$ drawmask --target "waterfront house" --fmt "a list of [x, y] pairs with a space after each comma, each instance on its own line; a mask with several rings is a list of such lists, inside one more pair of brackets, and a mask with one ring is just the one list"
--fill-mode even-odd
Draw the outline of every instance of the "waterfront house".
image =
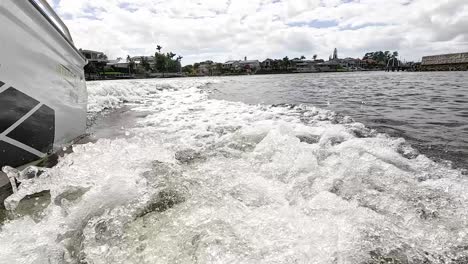
[[334, 72], [338, 70], [341, 66], [340, 65], [337, 61], [333, 60], [330, 60], [328, 61], [316, 64], [316, 67], [319, 71], [324, 72]]
[[358, 70], [363, 68], [365, 64], [361, 59], [357, 59], [348, 57], [349, 58], [341, 59], [339, 60], [340, 66], [343, 68], [350, 70]]
[[151, 68], [155, 68], [156, 66], [156, 60], [154, 56], [134, 56], [130, 58], [132, 59], [131, 60], [138, 64], [140, 64], [144, 61], [145, 61], [149, 64]]
[[260, 68], [265, 71], [271, 71], [273, 68], [273, 64], [274, 60], [267, 58], [269, 59], [267, 59], [260, 63]]
[[211, 68], [212, 64], [210, 63], [201, 63], [197, 69], [197, 75], [201, 76], [205, 76], [210, 75]]
[[209, 60], [208, 61], [197, 63], [196, 62], [195, 67], [196, 75], [201, 76], [206, 76], [221, 75], [221, 69], [223, 69], [223, 64], [214, 62]]
[[247, 70], [253, 72], [255, 72], [261, 68], [259, 60], [249, 60], [245, 59], [244, 61], [239, 61], [237, 65], [238, 65], [239, 69], [243, 70], [241, 69]]
[[301, 73], [314, 72], [318, 72], [318, 70], [316, 66], [318, 64], [314, 61], [310, 60], [301, 60], [295, 62], [295, 72]]
[[295, 72], [297, 68], [297, 64], [302, 64], [303, 62], [303, 60], [299, 58], [295, 58], [291, 60], [290, 59], [288, 66], [287, 64], [287, 69], [290, 71]]
[[222, 68], [226, 70], [231, 70], [237, 66], [238, 65], [238, 61], [232, 60], [230, 60], [228, 61], [224, 63], [223, 62]]
[[108, 62], [107, 66], [112, 67], [115, 71], [124, 72], [128, 72], [129, 66], [129, 62], [126, 62], [118, 60], [111, 60], [113, 61], [109, 61], [109, 64]]
[[85, 77], [87, 80], [100, 79], [101, 77], [100, 75], [104, 73], [108, 60], [107, 56], [102, 52], [90, 50], [86, 50], [80, 49], [80, 53], [86, 58], [88, 63], [84, 66]]
[[232, 60], [228, 61], [221, 65], [223, 70], [234, 71], [240, 71], [255, 72], [261, 68], [261, 64], [259, 60], [248, 60], [247, 60], [246, 56], [245, 59], [241, 61], [242, 60]]
[[81, 49], [79, 50], [86, 59], [90, 62], [107, 63], [108, 59], [106, 55], [102, 52], [90, 50], [83, 50]]

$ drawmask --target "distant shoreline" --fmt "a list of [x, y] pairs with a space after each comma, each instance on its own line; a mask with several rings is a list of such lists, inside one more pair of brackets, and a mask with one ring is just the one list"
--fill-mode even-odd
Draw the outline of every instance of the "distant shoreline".
[[[298, 74], [309, 74], [332, 73], [345, 73], [368, 72], [385, 72], [385, 70], [377, 69], [371, 69], [373, 70], [359, 71], [325, 71], [303, 72], [289, 72], [283, 71], [279, 72], [261, 73], [250, 74], [246, 73], [240, 74], [234, 74], [212, 75], [174, 75], [174, 73], [166, 73], [169, 75], [164, 77], [160, 76], [147, 77], [139, 76], [127, 76], [123, 78], [106, 78], [98, 79], [100, 78], [92, 79], [86, 79], [87, 82], [98, 81], [123, 80], [131, 80], [154, 79], [163, 79], [186, 78], [191, 78], [214, 77], [221, 77], [244, 76], [254, 76], [275, 75]], [[454, 72], [448, 70], [444, 71], [440, 70], [438, 71], [398, 71], [401, 72], [427, 72], [425, 73], [434, 72]], [[388, 72], [392, 74], [392, 71]], [[458, 72], [463, 72], [462, 70]]]

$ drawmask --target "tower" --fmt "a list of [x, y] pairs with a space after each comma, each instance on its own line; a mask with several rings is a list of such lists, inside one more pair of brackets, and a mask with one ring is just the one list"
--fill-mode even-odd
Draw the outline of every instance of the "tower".
[[339, 59], [338, 58], [338, 53], [337, 48], [335, 48], [333, 54], [333, 60]]

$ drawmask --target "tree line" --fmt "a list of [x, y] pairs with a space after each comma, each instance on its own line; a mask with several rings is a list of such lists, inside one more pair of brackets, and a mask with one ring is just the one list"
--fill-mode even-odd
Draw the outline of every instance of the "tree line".
[[[182, 68], [182, 72], [188, 75], [197, 75], [198, 71], [201, 65], [209, 65], [208, 69], [209, 71], [208, 75], [218, 75], [233, 74], [237, 74], [248, 71], [255, 70], [262, 70], [260, 69], [252, 69], [247, 65], [243, 68], [227, 68], [223, 67], [223, 63], [218, 63], [208, 60], [209, 61], [195, 63], [192, 65], [187, 65]], [[271, 59], [269, 58], [262, 62], [269, 61], [269, 67], [268, 71], [279, 72], [286, 72], [293, 68], [298, 61], [306, 60], [307, 59], [303, 54], [302, 56], [291, 59], [287, 56], [281, 59]], [[318, 63], [323, 62], [323, 60], [318, 60], [317, 57], [318, 57], [316, 54], [312, 56], [313, 60]]]
[[390, 51], [376, 51], [374, 52], [369, 52], [364, 55], [363, 60], [367, 60], [371, 59], [375, 61], [379, 64], [383, 64], [386, 65], [388, 61], [392, 58], [395, 58], [399, 56], [399, 55], [398, 51], [394, 51], [392, 54]]
[[[152, 62], [146, 57], [140, 57], [140, 63], [139, 67], [145, 70], [145, 71], [155, 73], [155, 72], [164, 73], [168, 72], [172, 73], [176, 72], [180, 72], [182, 68], [181, 65], [181, 61], [183, 57], [172, 52], [163, 53], [161, 52], [162, 48], [159, 44], [156, 46], [157, 51], [154, 55], [154, 61]], [[134, 59], [132, 59], [128, 54], [127, 61], [130, 72], [137, 67]]]
[[181, 72], [181, 61], [183, 57], [171, 52], [163, 53], [161, 52], [162, 48], [160, 45], [156, 45], [156, 51], [153, 57], [148, 56], [134, 57], [127, 55], [126, 60], [126, 66], [122, 67], [118, 65], [124, 59], [120, 58], [117, 58], [118, 64], [108, 64], [108, 61], [90, 61], [84, 68], [86, 76], [96, 75], [102, 77], [120, 74], [131, 75], [135, 74], [164, 73], [172, 73]]

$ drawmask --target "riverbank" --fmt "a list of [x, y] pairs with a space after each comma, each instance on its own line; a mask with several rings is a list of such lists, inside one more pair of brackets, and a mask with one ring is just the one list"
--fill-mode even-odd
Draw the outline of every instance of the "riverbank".
[[124, 74], [120, 73], [118, 74], [114, 74], [92, 75], [86, 75], [86, 81], [110, 80], [136, 79], [144, 79], [163, 78], [172, 78], [187, 77], [180, 73], [158, 73], [136, 74]]
[[[156, 73], [148, 75], [143, 74], [125, 75], [119, 76], [113, 75], [97, 77], [92, 77], [85, 79], [88, 81], [97, 81], [114, 80], [137, 79], [153, 79], [178, 78], [184, 78], [189, 77], [193, 78], [200, 77], [223, 77], [244, 76], [267, 75], [273, 75], [296, 74], [306, 74], [329, 73], [338, 73], [357, 72], [361, 71], [354, 71], [340, 70], [338, 71], [317, 71], [301, 72], [293, 71], [284, 71], [268, 72], [260, 71], [253, 73], [229, 73], [217, 75], [190, 75], [179, 73]], [[383, 70], [367, 70], [363, 72], [385, 71]]]
[[[112, 80], [135, 79], [143, 79], [166, 78], [174, 78], [197, 77], [215, 77], [244, 76], [267, 75], [273, 75], [296, 74], [307, 74], [330, 73], [345, 73], [368, 72], [400, 72], [399, 70], [390, 71], [385, 69], [379, 69], [357, 70], [344, 70], [326, 71], [308, 71], [304, 72], [294, 71], [277, 71], [273, 72], [263, 71], [258, 71], [254, 73], [242, 72], [244, 73], [230, 73], [214, 75], [205, 74], [193, 75], [189, 75], [181, 73], [160, 73], [144, 74], [122, 75], [115, 75], [87, 77], [86, 81]], [[439, 70], [406, 70], [401, 72], [449, 72], [458, 71], [462, 72], [465, 70], [456, 70], [452, 69], [448, 70], [441, 69]]]

